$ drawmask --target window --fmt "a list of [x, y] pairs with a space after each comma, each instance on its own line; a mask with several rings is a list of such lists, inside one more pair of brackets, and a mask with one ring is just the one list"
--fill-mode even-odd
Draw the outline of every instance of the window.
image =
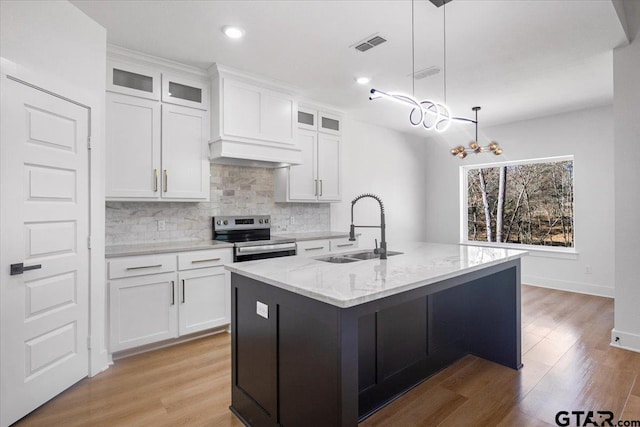
[[556, 158], [462, 167], [463, 200], [462, 227], [461, 233], [463, 242], [492, 242], [499, 245], [508, 244], [569, 248], [574, 248], [574, 207], [573, 156]]

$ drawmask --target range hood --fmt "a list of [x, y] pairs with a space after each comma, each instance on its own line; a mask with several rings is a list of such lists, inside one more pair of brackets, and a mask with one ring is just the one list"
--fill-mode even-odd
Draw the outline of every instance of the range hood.
[[301, 157], [301, 150], [290, 146], [286, 147], [280, 147], [272, 145], [268, 145], [263, 142], [255, 143], [251, 143], [243, 141], [223, 140], [218, 140], [209, 142], [209, 158], [211, 163], [243, 166], [269, 168], [281, 168], [302, 163]]
[[209, 144], [209, 159], [213, 163], [272, 168], [280, 168], [302, 163], [302, 153], [298, 146], [297, 123], [298, 109], [295, 91], [287, 87], [244, 72], [226, 67], [219, 64], [213, 64], [209, 71], [212, 78], [211, 129], [211, 140]]

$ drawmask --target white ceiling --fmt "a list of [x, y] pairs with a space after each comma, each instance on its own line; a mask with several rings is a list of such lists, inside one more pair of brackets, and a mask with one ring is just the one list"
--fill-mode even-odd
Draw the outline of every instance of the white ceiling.
[[[368, 90], [372, 87], [382, 90], [411, 92], [411, 2], [406, 0], [299, 1], [171, 1], [71, 0], [74, 4], [107, 29], [109, 43], [207, 69], [214, 62], [285, 82], [300, 89], [310, 99], [333, 105], [364, 120], [408, 132], [408, 108], [384, 100], [368, 101]], [[483, 126], [611, 103], [613, 97], [612, 48], [626, 43], [625, 34], [610, 0], [529, 0], [455, 0], [446, 5], [447, 69], [447, 102], [455, 115], [472, 117], [471, 106], [482, 105], [480, 120]], [[415, 0], [415, 70], [432, 66], [443, 67], [443, 8], [437, 8], [426, 0]], [[443, 99], [443, 72], [416, 82], [416, 98]], [[379, 33], [387, 42], [365, 53], [348, 47], [374, 33]], [[223, 25], [239, 25], [247, 31], [240, 41], [229, 40], [220, 32]], [[354, 76], [371, 76], [372, 83], [365, 87], [355, 84]]]

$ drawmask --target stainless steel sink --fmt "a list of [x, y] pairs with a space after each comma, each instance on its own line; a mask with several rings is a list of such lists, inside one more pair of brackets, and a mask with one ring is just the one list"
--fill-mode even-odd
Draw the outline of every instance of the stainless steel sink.
[[[336, 255], [327, 257], [315, 258], [320, 261], [332, 263], [347, 263], [359, 261], [364, 260], [377, 259], [381, 256], [378, 254], [376, 254], [371, 250], [341, 255]], [[388, 251], [386, 256], [390, 256], [399, 255], [403, 252]]]
[[350, 258], [341, 256], [331, 256], [329, 257], [317, 258], [318, 260], [326, 262], [335, 263], [347, 263], [359, 261], [359, 259]]

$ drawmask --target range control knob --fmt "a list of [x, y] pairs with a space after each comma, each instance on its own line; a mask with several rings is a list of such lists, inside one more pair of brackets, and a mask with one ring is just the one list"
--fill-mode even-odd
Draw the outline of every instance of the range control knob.
[[221, 225], [222, 221], [221, 223], [221, 220], [217, 220], [216, 223], [217, 225]]
[[263, 223], [263, 219], [259, 219], [259, 223], [262, 224]]
[[269, 219], [267, 217], [264, 221], [265, 224], [269, 223]]
[[224, 225], [228, 225], [228, 220], [224, 220], [223, 223]]

